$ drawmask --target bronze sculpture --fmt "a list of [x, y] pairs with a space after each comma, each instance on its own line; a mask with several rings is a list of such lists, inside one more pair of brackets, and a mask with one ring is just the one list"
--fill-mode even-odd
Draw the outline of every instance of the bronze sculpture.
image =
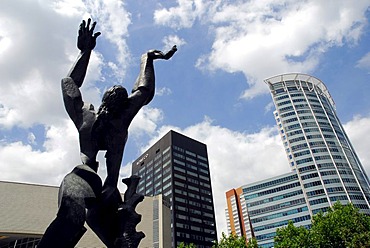
[[[126, 89], [120, 85], [113, 86], [104, 93], [101, 105], [96, 113], [93, 105], [84, 102], [79, 88], [81, 87], [85, 77], [91, 53], [95, 47], [97, 38], [101, 32], [93, 33], [97, 22], [93, 22], [90, 29], [91, 19], [86, 22], [82, 21], [79, 30], [77, 46], [81, 52], [66, 78], [62, 79], [62, 88], [63, 98], [66, 110], [79, 132], [80, 151], [82, 163], [64, 178], [59, 193], [59, 209], [56, 219], [51, 223], [38, 247], [74, 247], [86, 230], [83, 226], [86, 220], [91, 228], [108, 247], [136, 247], [144, 235], [133, 230], [141, 218], [133, 210], [144, 197], [136, 194], [136, 188], [140, 178], [133, 176], [122, 181], [128, 186], [123, 202], [117, 188], [118, 178], [129, 126], [135, 116], [141, 108], [153, 99], [155, 87], [154, 60], [160, 59], [169, 60], [177, 50], [176, 45], [166, 54], [156, 50], [152, 50], [142, 55], [139, 75], [134, 85], [132, 92], [129, 96]], [[107, 177], [102, 185], [100, 177], [96, 173], [98, 169], [97, 153], [102, 150], [106, 150], [106, 156]]]

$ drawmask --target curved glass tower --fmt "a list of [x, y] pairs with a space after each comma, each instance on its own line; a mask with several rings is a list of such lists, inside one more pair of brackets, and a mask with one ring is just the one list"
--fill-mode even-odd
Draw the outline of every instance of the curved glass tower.
[[338, 200], [344, 204], [351, 202], [364, 213], [370, 214], [370, 185], [369, 180], [335, 112], [335, 104], [326, 87], [322, 81], [310, 75], [294, 73], [275, 76], [265, 80], [270, 89], [276, 109], [274, 113], [279, 130], [292, 171], [297, 173], [310, 214], [312, 215], [331, 206]]

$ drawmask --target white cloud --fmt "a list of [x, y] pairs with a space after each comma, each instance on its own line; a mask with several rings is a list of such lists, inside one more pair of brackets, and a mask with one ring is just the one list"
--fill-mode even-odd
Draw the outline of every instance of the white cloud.
[[77, 132], [72, 122], [69, 122], [62, 125], [49, 127], [46, 131], [46, 139], [43, 151], [39, 150], [33, 150], [31, 146], [20, 142], [21, 141], [8, 144], [4, 143], [0, 144], [0, 169], [2, 172], [0, 176], [0, 180], [15, 181], [33, 183], [41, 183], [55, 185], [59, 185], [63, 177], [75, 166], [81, 163], [79, 157], [78, 147]]
[[[62, 113], [60, 105], [60, 95], [59, 90], [60, 86], [60, 75], [66, 74], [68, 70], [66, 67], [66, 57], [64, 52], [64, 48], [68, 43], [68, 39], [64, 38], [68, 35], [69, 30], [65, 26], [70, 26], [72, 18], [67, 19], [59, 18], [51, 8], [40, 8], [41, 2], [23, 1], [16, 1], [6, 2], [0, 2], [0, 35], [9, 41], [8, 47], [3, 49], [0, 59], [0, 73], [2, 76], [2, 89], [0, 92], [0, 105], [2, 105], [0, 120], [0, 126], [9, 128], [14, 125], [25, 127], [34, 123], [51, 122], [56, 121], [58, 115]], [[39, 18], [29, 18], [30, 12]]]
[[266, 93], [267, 89], [263, 83], [263, 79], [278, 74], [290, 72], [303, 72], [308, 73], [316, 68], [322, 54], [332, 46], [340, 46], [346, 43], [352, 44], [356, 43], [363, 31], [366, 21], [365, 15], [370, 3], [366, 0], [358, 1], [354, 4], [347, 0], [335, 1], [324, 1], [268, 0], [264, 1], [255, 0], [251, 1], [215, 1], [209, 6], [193, 13], [195, 6], [206, 6], [209, 1], [197, 1], [197, 5], [192, 2], [178, 1], [178, 6], [166, 9], [157, 10], [155, 17], [156, 23], [176, 28], [191, 28], [197, 18], [210, 25], [215, 37], [211, 53], [201, 56], [197, 64], [199, 68], [213, 70], [220, 69], [229, 72], [243, 72], [250, 87], [243, 93], [243, 98], [250, 99], [259, 94]]
[[155, 132], [158, 127], [158, 123], [163, 120], [163, 114], [162, 110], [157, 108], [153, 108], [149, 106], [144, 106], [138, 113], [133, 120], [129, 128], [130, 135], [134, 138], [140, 137], [144, 134], [151, 135]]
[[370, 155], [369, 151], [370, 143], [370, 116], [355, 116], [353, 119], [344, 125], [344, 128], [362, 164], [369, 178], [370, 178]]
[[163, 88], [156, 89], [155, 95], [162, 96], [166, 95], [170, 95], [172, 94], [172, 90], [171, 89], [166, 87], [161, 87]]
[[169, 50], [175, 45], [179, 48], [187, 43], [186, 42], [184, 39], [183, 39], [175, 35], [170, 35], [163, 38], [163, 42], [165, 45], [164, 49], [162, 50], [165, 52]]
[[11, 40], [7, 37], [4, 37], [0, 36], [0, 54], [1, 54], [9, 48], [11, 44]]
[[264, 112], [265, 114], [271, 112], [274, 108], [274, 104], [272, 101], [266, 105], [264, 109]]
[[177, 0], [178, 7], [172, 7], [168, 9], [162, 9], [154, 11], [154, 19], [157, 24], [167, 25], [175, 29], [190, 28], [193, 24], [196, 19], [202, 17], [202, 15], [206, 13], [207, 9], [211, 7], [214, 4], [210, 1], [194, 0]]
[[[121, 80], [124, 78], [129, 60], [130, 57], [129, 50], [126, 43], [126, 39], [125, 39], [128, 35], [128, 26], [131, 24], [130, 13], [125, 10], [123, 1], [115, 0], [86, 0], [85, 3], [88, 11], [91, 15], [93, 20], [98, 22], [96, 30], [100, 30], [102, 32], [102, 36], [116, 46], [117, 51], [116, 53], [117, 65], [118, 69], [115, 72], [117, 77]], [[109, 63], [115, 63], [110, 61]]]
[[76, 16], [86, 11], [86, 8], [82, 0], [58, 0], [56, 1], [51, 2], [51, 6], [53, 7], [55, 11], [63, 15], [70, 16]]
[[37, 144], [36, 139], [36, 135], [35, 137], [34, 133], [30, 132], [31, 133], [28, 133], [27, 139], [29, 143], [34, 145]]
[[369, 71], [370, 73], [370, 52], [369, 52], [366, 54], [357, 62], [356, 67], [364, 69]]

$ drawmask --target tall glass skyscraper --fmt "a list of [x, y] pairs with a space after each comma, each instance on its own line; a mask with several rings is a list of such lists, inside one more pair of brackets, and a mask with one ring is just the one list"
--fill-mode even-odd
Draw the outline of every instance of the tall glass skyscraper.
[[369, 180], [336, 114], [334, 102], [323, 82], [312, 76], [304, 74], [286, 74], [273, 77], [265, 80], [269, 87], [276, 109], [274, 114], [290, 165], [292, 170], [296, 171], [303, 188], [303, 193], [307, 200], [309, 209], [312, 214], [333, 205], [336, 201], [351, 202], [364, 212], [370, 214], [370, 185]]
[[336, 114], [334, 102], [323, 82], [313, 76], [295, 73], [276, 76], [265, 80], [270, 90], [276, 109], [274, 114], [281, 138], [283, 142], [291, 172], [261, 181], [248, 184], [236, 189], [229, 190], [226, 194], [227, 204], [226, 218], [228, 223], [228, 231], [240, 235], [245, 235], [248, 239], [255, 236], [260, 247], [273, 247], [273, 240], [277, 228], [284, 226], [291, 220], [297, 225], [310, 227], [312, 216], [320, 211], [324, 212], [338, 200], [343, 204], [352, 203], [365, 214], [370, 214], [370, 191], [369, 180]]

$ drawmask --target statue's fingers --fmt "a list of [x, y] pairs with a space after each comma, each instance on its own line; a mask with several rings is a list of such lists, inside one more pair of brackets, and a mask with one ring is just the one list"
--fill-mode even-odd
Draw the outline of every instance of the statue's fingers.
[[102, 32], [98, 32], [93, 35], [93, 36], [95, 39], [102, 34], [100, 33]]
[[83, 34], [83, 29], [82, 25], [83, 25], [82, 22], [78, 31], [78, 34], [81, 35]]
[[89, 31], [91, 20], [91, 18], [88, 18], [87, 27], [86, 25], [86, 30]]
[[86, 27], [86, 22], [87, 21], [83, 20], [80, 25], [79, 31], [79, 35], [83, 35], [81, 34], [85, 33], [86, 30], [85, 25]]
[[94, 21], [90, 30], [92, 34], [94, 30], [96, 25], [96, 21], [95, 23]]

